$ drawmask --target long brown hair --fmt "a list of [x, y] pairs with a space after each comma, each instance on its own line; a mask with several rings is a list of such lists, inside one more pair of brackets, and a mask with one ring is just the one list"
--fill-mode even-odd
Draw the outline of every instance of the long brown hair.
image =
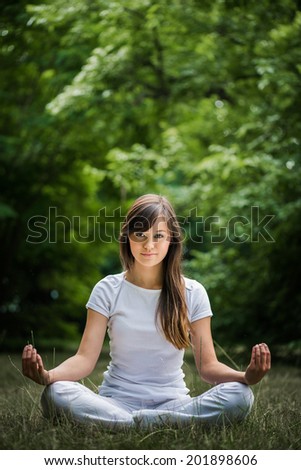
[[159, 322], [166, 339], [178, 349], [186, 348], [190, 345], [189, 336], [189, 332], [190, 324], [188, 318], [186, 301], [185, 296], [185, 285], [181, 271], [182, 249], [182, 233], [174, 210], [169, 202], [165, 197], [153, 194], [147, 194], [138, 198], [133, 204], [127, 214], [122, 227], [120, 237], [120, 259], [125, 270], [130, 270], [134, 263], [134, 258], [131, 252], [129, 240], [129, 236], [136, 230], [143, 231], [149, 230], [158, 218], [164, 218], [169, 230], [170, 236], [170, 243], [168, 251], [163, 261], [163, 284], [157, 307], [156, 317]]

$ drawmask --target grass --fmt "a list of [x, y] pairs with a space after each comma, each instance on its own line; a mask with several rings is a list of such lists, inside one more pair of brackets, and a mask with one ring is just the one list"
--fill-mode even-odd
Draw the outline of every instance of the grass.
[[[255, 398], [255, 404], [252, 412], [245, 422], [228, 427], [218, 427], [207, 428], [193, 424], [188, 428], [178, 429], [165, 427], [148, 430], [109, 431], [93, 424], [76, 424], [66, 421], [54, 424], [46, 420], [41, 414], [39, 404], [42, 387], [23, 377], [20, 371], [20, 357], [2, 354], [0, 358], [0, 441], [1, 449], [21, 450], [26, 449], [56, 450], [133, 449], [147, 450], [151, 449], [166, 450], [170, 449], [193, 450], [201, 449], [206, 450], [296, 450], [301, 449], [301, 372], [298, 368], [281, 364], [275, 365], [261, 383], [253, 387]], [[197, 379], [192, 359], [189, 355], [185, 367], [186, 381], [193, 395], [200, 394], [209, 387]], [[102, 371], [106, 368], [106, 357], [99, 361], [92, 375], [84, 381], [85, 385], [93, 389], [100, 383]], [[49, 367], [53, 366], [54, 357], [45, 355]], [[60, 353], [55, 359], [56, 364], [65, 358]]]

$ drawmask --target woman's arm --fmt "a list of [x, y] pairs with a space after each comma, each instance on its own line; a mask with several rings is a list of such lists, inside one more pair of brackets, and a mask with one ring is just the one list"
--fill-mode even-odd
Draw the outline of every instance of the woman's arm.
[[87, 319], [85, 328], [79, 348], [76, 354], [65, 361], [55, 368], [48, 371], [44, 368], [43, 362], [41, 357], [32, 345], [25, 346], [22, 356], [22, 371], [25, 376], [40, 384], [45, 385], [61, 380], [74, 381], [80, 380], [88, 375], [93, 371], [101, 351], [106, 332], [108, 318], [91, 309], [88, 309]]
[[261, 380], [271, 367], [271, 360], [268, 346], [264, 344], [254, 346], [252, 350], [251, 360], [245, 372], [235, 370], [222, 363], [217, 359], [213, 343], [211, 331], [211, 318], [207, 317], [193, 322], [191, 329], [191, 340], [196, 364], [200, 377], [205, 381], [211, 384], [216, 384], [224, 382], [238, 381], [246, 384], [253, 385]]

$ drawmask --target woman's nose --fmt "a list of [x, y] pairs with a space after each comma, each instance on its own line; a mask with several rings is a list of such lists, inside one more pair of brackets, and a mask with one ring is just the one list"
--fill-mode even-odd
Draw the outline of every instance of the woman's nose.
[[144, 245], [145, 249], [149, 250], [153, 249], [154, 245], [154, 243], [152, 239], [150, 238], [149, 238], [145, 241]]

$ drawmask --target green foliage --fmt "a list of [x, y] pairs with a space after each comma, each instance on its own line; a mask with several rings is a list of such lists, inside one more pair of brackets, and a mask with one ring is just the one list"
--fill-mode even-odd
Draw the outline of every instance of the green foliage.
[[176, 0], [110, 2], [106, 0], [36, 1], [5, 5], [1, 21], [0, 200], [1, 291], [0, 300], [2, 348], [21, 344], [32, 328], [42, 337], [77, 340], [84, 323], [84, 305], [95, 282], [104, 275], [120, 270], [117, 239], [122, 216], [135, 197], [146, 192], [164, 193], [172, 200], [182, 221], [185, 234], [185, 273], [202, 281], [208, 290], [215, 314], [214, 327], [219, 341], [250, 343], [265, 340], [275, 345], [297, 341], [301, 334], [299, 280], [300, 234], [300, 90], [301, 56], [299, 43], [301, 24], [300, 4], [295, 0], [251, 2], [225, 0], [180, 2]]

